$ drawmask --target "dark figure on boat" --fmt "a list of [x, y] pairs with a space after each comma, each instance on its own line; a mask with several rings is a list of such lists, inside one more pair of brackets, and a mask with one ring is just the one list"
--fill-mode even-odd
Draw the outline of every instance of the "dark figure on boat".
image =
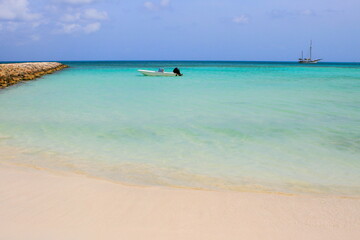
[[176, 76], [181, 76], [184, 74], [181, 74], [179, 69], [176, 67], [173, 71], [174, 74], [175, 72]]

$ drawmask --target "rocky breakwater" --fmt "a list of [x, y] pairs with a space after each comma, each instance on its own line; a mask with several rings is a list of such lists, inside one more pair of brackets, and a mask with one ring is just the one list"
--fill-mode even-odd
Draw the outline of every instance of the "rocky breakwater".
[[33, 62], [29, 63], [20, 63], [4, 64], [0, 64], [0, 89], [16, 84], [22, 81], [31, 80], [35, 79], [44, 75], [52, 73], [68, 67], [69, 66], [56, 62]]

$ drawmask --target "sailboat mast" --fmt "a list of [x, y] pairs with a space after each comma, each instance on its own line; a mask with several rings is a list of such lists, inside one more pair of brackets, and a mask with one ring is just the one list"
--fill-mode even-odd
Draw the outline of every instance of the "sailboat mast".
[[310, 40], [309, 53], [309, 58], [304, 58], [303, 55], [303, 50], [301, 53], [301, 58], [298, 59], [298, 63], [317, 63], [323, 59], [314, 59], [313, 61], [312, 56], [312, 40]]

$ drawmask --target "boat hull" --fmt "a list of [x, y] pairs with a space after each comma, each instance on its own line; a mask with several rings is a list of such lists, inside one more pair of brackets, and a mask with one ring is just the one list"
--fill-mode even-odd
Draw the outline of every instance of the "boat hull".
[[308, 64], [306, 63], [312, 64], [317, 63], [322, 59], [319, 59], [315, 60], [300, 60], [297, 62], [302, 63]]
[[146, 76], [165, 76], [167, 77], [176, 76], [176, 74], [172, 72], [159, 72], [155, 71], [143, 70], [138, 70], [138, 72], [139, 72]]

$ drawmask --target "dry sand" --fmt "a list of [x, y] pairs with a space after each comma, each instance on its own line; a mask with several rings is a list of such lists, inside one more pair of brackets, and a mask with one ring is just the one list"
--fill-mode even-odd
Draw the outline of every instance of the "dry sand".
[[360, 199], [288, 195], [259, 193], [221, 192], [159, 187], [148, 187], [130, 186], [68, 173], [60, 173], [0, 163], [0, 240], [50, 240], [65, 239], [69, 240], [116, 239], [207, 239], [248, 239], [277, 239], [313, 239], [325, 240], [335, 239], [360, 239]]

